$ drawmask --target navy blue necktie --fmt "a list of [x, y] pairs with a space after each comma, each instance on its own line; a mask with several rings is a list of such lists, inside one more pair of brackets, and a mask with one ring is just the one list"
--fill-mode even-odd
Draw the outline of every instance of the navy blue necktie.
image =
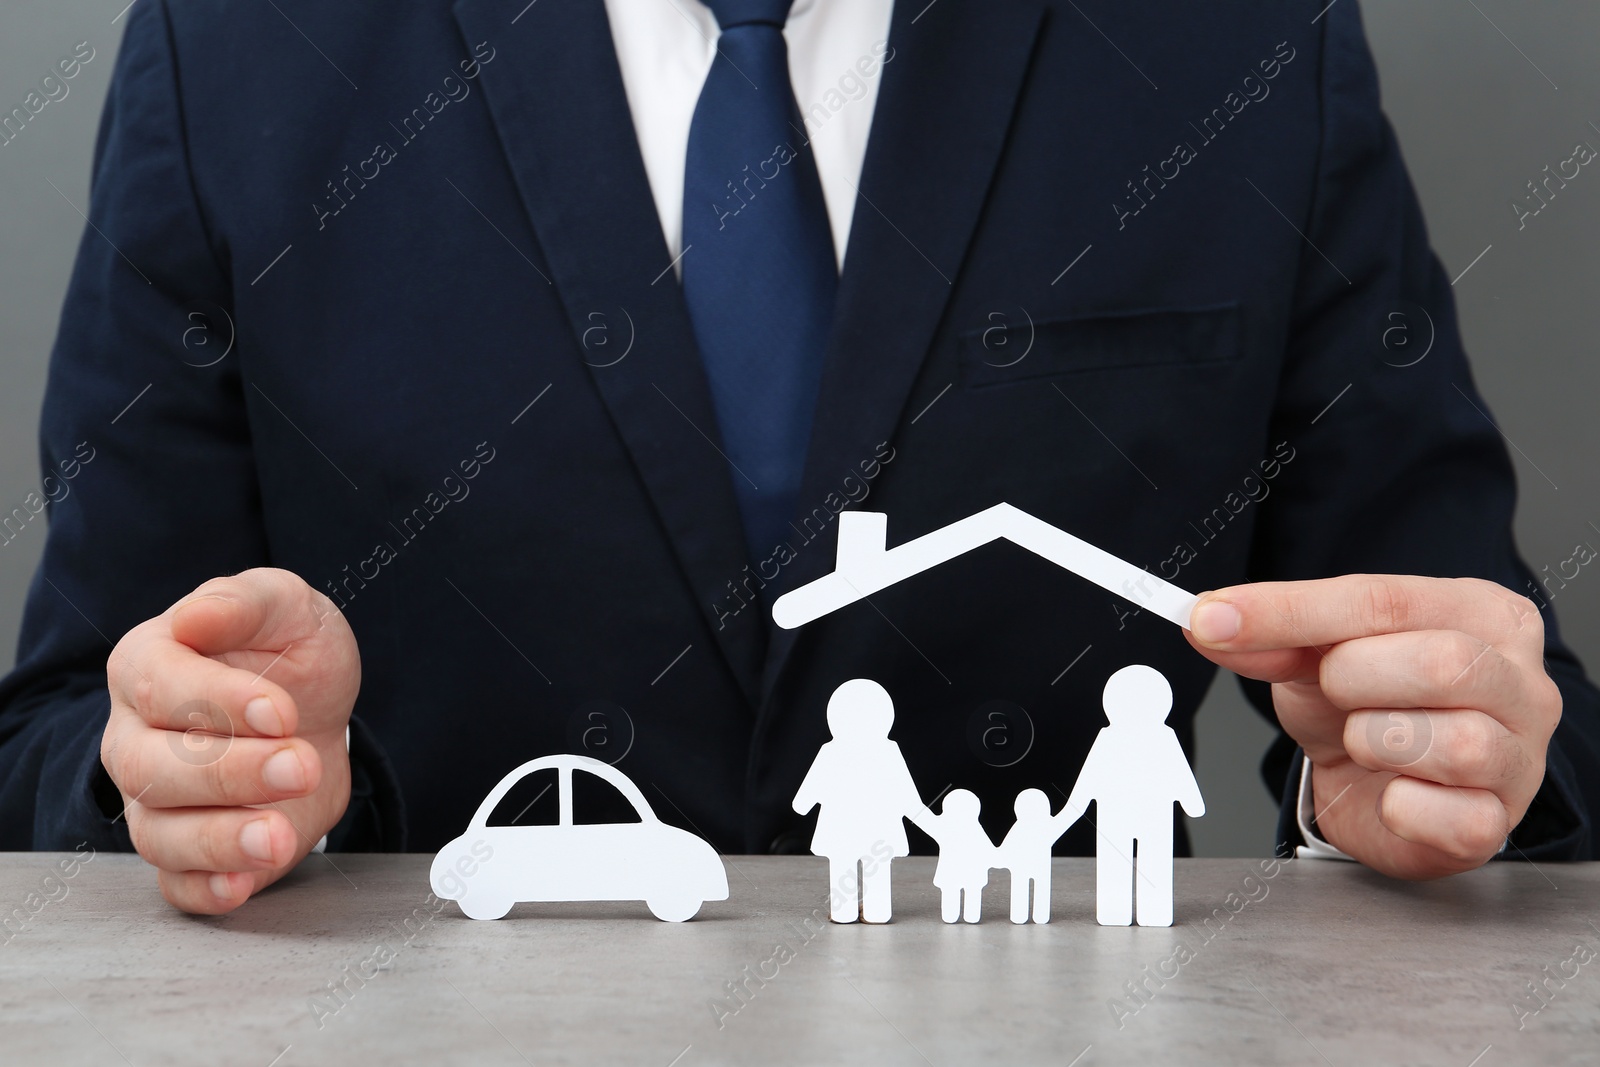
[[706, 0], [721, 28], [717, 54], [696, 106], [688, 139], [683, 216], [682, 283], [739, 503], [749, 557], [756, 563], [771, 556], [779, 541], [788, 540], [807, 448], [838, 281], [832, 237], [815, 163], [793, 98], [783, 28], [792, 0]]

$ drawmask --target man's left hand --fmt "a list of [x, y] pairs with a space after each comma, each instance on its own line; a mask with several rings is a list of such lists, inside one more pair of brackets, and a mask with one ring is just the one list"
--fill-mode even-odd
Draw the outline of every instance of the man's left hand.
[[1279, 722], [1310, 758], [1317, 831], [1339, 850], [1382, 872], [1402, 878], [1431, 878], [1475, 868], [1496, 855], [1543, 782], [1547, 747], [1561, 715], [1562, 697], [1543, 667], [1544, 629], [1533, 602], [1491, 581], [1391, 575], [1350, 575], [1326, 580], [1247, 584], [1202, 594], [1191, 617], [1190, 643], [1205, 656], [1242, 676], [1270, 682]]

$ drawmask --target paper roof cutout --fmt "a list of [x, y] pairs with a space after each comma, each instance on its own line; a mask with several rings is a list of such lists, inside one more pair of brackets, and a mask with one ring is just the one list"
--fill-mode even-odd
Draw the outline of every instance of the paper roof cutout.
[[887, 514], [874, 512], [845, 511], [839, 514], [838, 548], [835, 571], [779, 597], [773, 607], [773, 620], [784, 629], [794, 629], [922, 572], [996, 540], [1006, 539], [1185, 629], [1197, 596], [1007, 503], [1001, 503], [891, 549], [886, 548]]

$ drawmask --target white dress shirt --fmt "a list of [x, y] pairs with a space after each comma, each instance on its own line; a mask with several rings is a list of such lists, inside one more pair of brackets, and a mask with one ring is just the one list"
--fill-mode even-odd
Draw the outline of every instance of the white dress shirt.
[[[785, 28], [792, 88], [812, 144], [831, 227], [837, 262], [842, 266], [883, 63], [894, 58], [886, 43], [894, 0], [795, 0]], [[716, 52], [717, 21], [701, 0], [604, 0], [635, 131], [669, 251], [676, 261], [681, 251], [684, 184], [687, 145], [693, 113]]]

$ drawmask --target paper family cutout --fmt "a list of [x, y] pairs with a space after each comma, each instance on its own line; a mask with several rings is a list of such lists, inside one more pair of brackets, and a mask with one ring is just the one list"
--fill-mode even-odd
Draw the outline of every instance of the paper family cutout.
[[[1007, 869], [1011, 877], [1010, 918], [1017, 923], [1050, 921], [1051, 846], [1094, 802], [1097, 806], [1097, 918], [1102, 925], [1171, 925], [1173, 802], [1195, 818], [1205, 813], [1199, 789], [1175, 734], [1164, 722], [1173, 702], [1169, 683], [1155, 668], [1134, 664], [1112, 674], [1102, 698], [1109, 725], [1099, 732], [1064, 808], [1055, 814], [1045, 793], [1027, 788], [1015, 800], [1016, 821], [998, 849], [979, 823], [979, 799], [967, 789], [952, 790], [936, 815], [922, 802], [898, 744], [888, 737], [894, 716], [892, 699], [880, 684], [863, 678], [847, 681], [832, 694], [827, 713], [832, 739], [822, 746], [793, 800], [800, 815], [820, 806], [812, 853], [829, 859], [831, 884], [853, 887], [829, 903], [833, 921], [881, 923], [891, 919], [890, 860], [910, 853], [903, 820], [911, 819], [940, 845], [935, 875], [945, 922], [978, 922], [990, 870]], [[552, 755], [526, 762], [505, 776], [480, 804], [464, 834], [445, 845], [434, 858], [430, 878], [436, 896], [456, 901], [469, 919], [501, 919], [518, 902], [642, 900], [658, 919], [679, 922], [693, 918], [705, 901], [729, 897], [723, 861], [704, 839], [661, 822], [634, 782], [610, 764], [581, 755]], [[886, 550], [886, 514], [842, 512], [835, 572], [778, 598], [772, 614], [779, 626], [794, 628], [997, 539], [1005, 538], [1185, 628], [1196, 598], [1192, 594], [1004, 502], [895, 548]], [[517, 782], [542, 769], [558, 774], [558, 824], [488, 826], [493, 811]], [[592, 773], [614, 787], [634, 808], [640, 822], [581, 824], [573, 822], [573, 773]]]
[[[430, 869], [432, 888], [438, 898], [457, 900], [465, 916], [485, 920], [502, 918], [518, 902], [642, 900], [658, 919], [677, 923], [692, 918], [705, 901], [727, 899], [728, 884], [722, 860], [708, 843], [691, 833], [662, 823], [636, 785], [613, 765], [582, 755], [551, 755], [525, 763], [505, 776], [479, 806], [464, 834], [443, 846]], [[559, 822], [553, 825], [487, 825], [495, 808], [516, 783], [533, 772], [549, 769], [557, 771]], [[574, 824], [573, 773], [591, 773], [613, 786], [633, 806], [640, 822]]]
[[933, 882], [940, 890], [944, 922], [980, 922], [982, 898], [992, 868], [1009, 870], [1011, 881], [1010, 917], [1014, 923], [1049, 922], [1052, 845], [1094, 802], [1097, 806], [1097, 921], [1103, 925], [1171, 926], [1173, 919], [1173, 804], [1177, 801], [1192, 818], [1205, 814], [1198, 786], [1174, 730], [1164, 724], [1173, 700], [1169, 683], [1155, 668], [1132, 664], [1114, 673], [1105, 685], [1102, 704], [1110, 724], [1100, 731], [1062, 811], [1053, 814], [1048, 796], [1038, 789], [1024, 789], [1015, 800], [1016, 820], [998, 849], [979, 823], [979, 798], [963, 788], [947, 793], [937, 816], [921, 802], [899, 746], [887, 736], [894, 720], [892, 700], [880, 684], [863, 678], [846, 681], [832, 696], [826, 713], [832, 739], [823, 745], [797, 792], [792, 808], [801, 815], [821, 806], [811, 851], [829, 860], [831, 885], [858, 887], [853, 893], [835, 893], [829, 905], [832, 921], [882, 923], [891, 919], [890, 861], [909, 852], [903, 821], [908, 818], [937, 842], [940, 851]]
[[[886, 736], [893, 719], [892, 701], [880, 685], [861, 679], [845, 682], [829, 701], [828, 720], [834, 739], [824, 745], [795, 798], [794, 809], [802, 814], [821, 804], [813, 854], [829, 858], [831, 885], [860, 884], [860, 902], [834, 900], [829, 907], [836, 922], [889, 920], [889, 862], [855, 849], [874, 832], [890, 844], [890, 857], [907, 854], [902, 816], [919, 826], [940, 845], [935, 877], [945, 922], [977, 922], [990, 869], [1010, 871], [1012, 922], [1049, 922], [1051, 845], [1095, 802], [1097, 807], [1097, 920], [1103, 925], [1172, 925], [1173, 802], [1195, 818], [1204, 814], [1203, 799], [1174, 731], [1164, 723], [1173, 699], [1166, 678], [1150, 666], [1132, 665], [1113, 673], [1102, 696], [1109, 725], [1100, 731], [1062, 812], [1052, 814], [1048, 796], [1038, 789], [1023, 790], [1015, 800], [1016, 822], [997, 849], [979, 825], [979, 799], [967, 790], [952, 790], [935, 816], [917, 797], [898, 746]], [[1005, 502], [888, 550], [886, 513], [841, 512], [835, 571], [786, 594], [773, 603], [773, 619], [784, 628], [796, 628], [997, 539], [1006, 539], [1186, 629], [1196, 596]]]

